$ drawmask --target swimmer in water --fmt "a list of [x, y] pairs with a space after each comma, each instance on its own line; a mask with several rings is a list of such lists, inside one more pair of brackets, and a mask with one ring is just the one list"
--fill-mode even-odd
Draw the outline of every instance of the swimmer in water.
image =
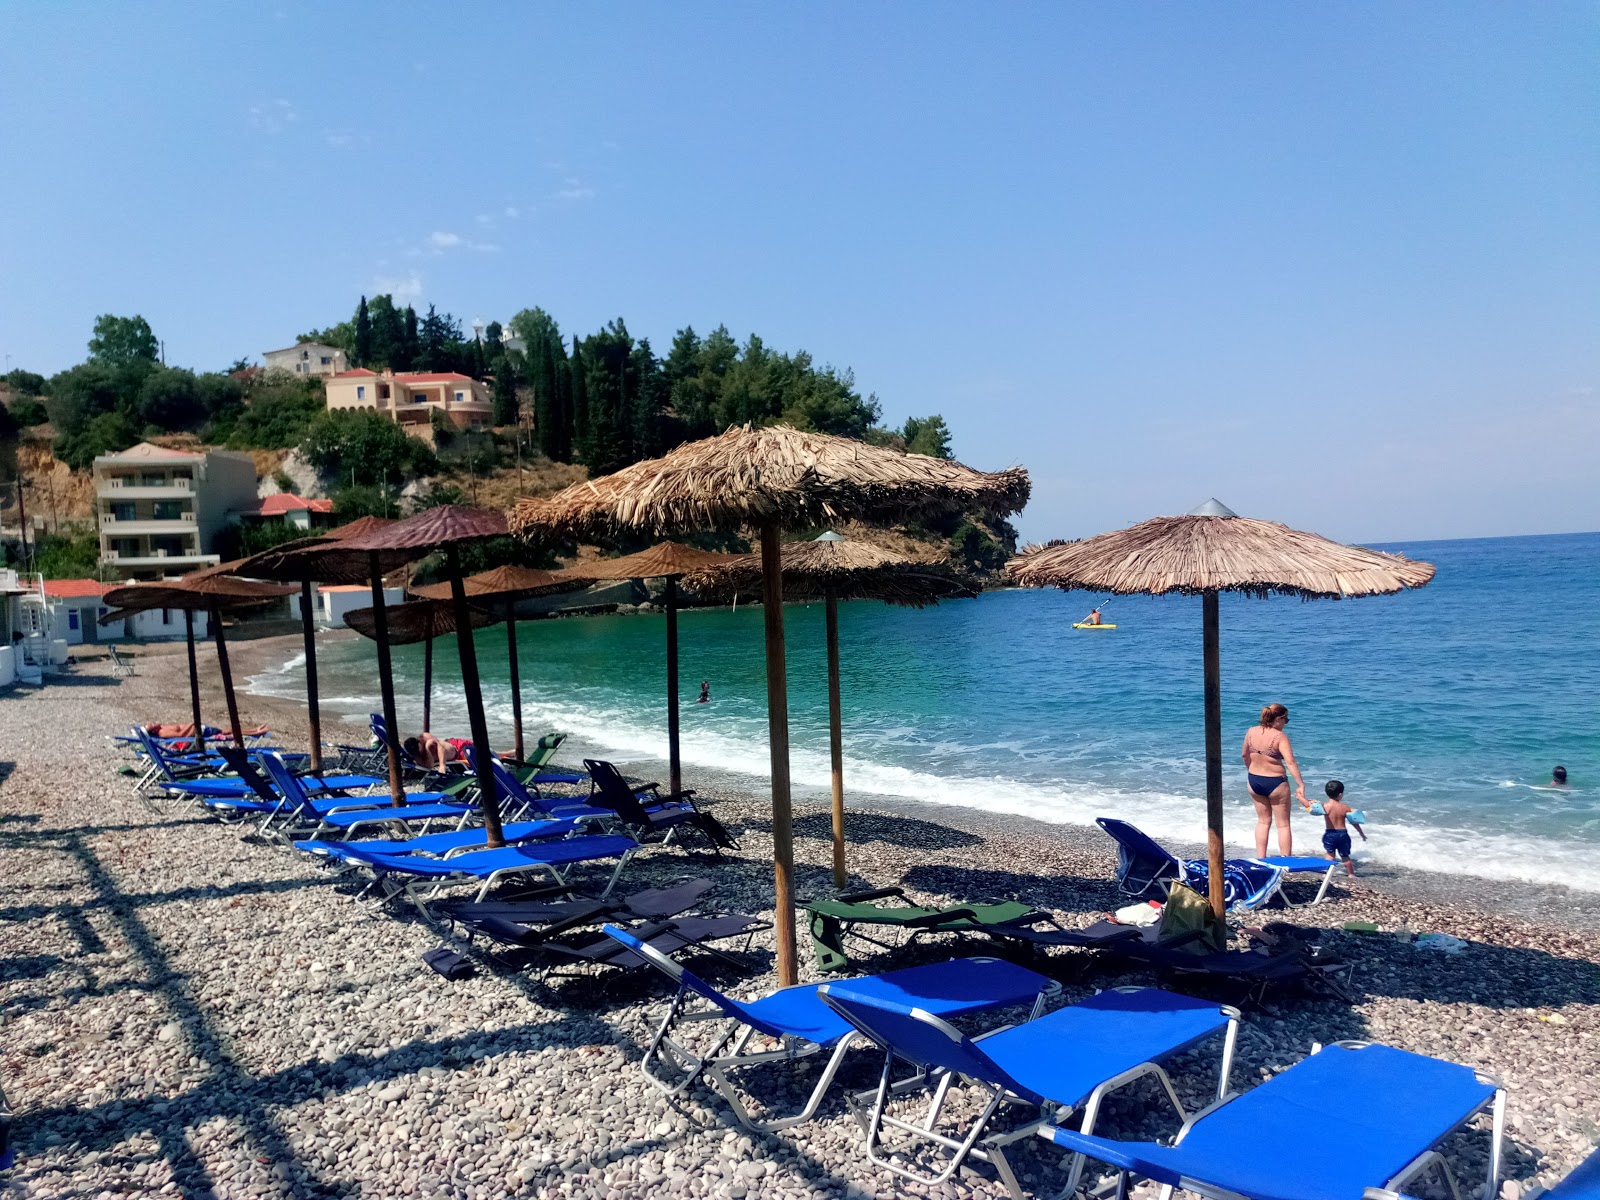
[[709, 703], [711, 699], [708, 680], [703, 680], [699, 697], [696, 702], [698, 704], [704, 704]]
[[1564, 766], [1558, 765], [1553, 768], [1551, 782], [1554, 787], [1568, 787], [1568, 775], [1567, 770]]

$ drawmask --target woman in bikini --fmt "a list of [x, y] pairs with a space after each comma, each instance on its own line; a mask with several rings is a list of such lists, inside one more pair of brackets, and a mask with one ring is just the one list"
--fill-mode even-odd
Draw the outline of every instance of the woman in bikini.
[[1261, 710], [1259, 724], [1247, 733], [1243, 742], [1242, 757], [1246, 766], [1249, 791], [1257, 813], [1255, 847], [1258, 858], [1266, 856], [1270, 831], [1276, 819], [1279, 853], [1285, 856], [1292, 855], [1292, 836], [1289, 804], [1290, 794], [1288, 777], [1293, 776], [1299, 803], [1309, 811], [1310, 805], [1306, 798], [1303, 779], [1284, 728], [1288, 721], [1288, 711], [1282, 704], [1272, 703]]

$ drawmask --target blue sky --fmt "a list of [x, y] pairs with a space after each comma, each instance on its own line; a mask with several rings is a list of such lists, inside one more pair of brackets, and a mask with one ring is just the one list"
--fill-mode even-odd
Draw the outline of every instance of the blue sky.
[[165, 341], [169, 362], [214, 369], [349, 315], [359, 294], [383, 290], [472, 320], [543, 305], [572, 333], [619, 315], [663, 350], [678, 327], [728, 327], [851, 369], [892, 421], [941, 411], [954, 427], [957, 455], [976, 467], [1029, 466], [1036, 497], [1019, 523], [1025, 537], [1081, 536], [1219, 496], [1237, 510], [1360, 541], [1600, 529], [1600, 10], [1583, 5], [692, 5], [10, 5], [1, 17], [0, 351], [15, 365], [50, 373], [80, 359], [96, 313], [143, 313]]

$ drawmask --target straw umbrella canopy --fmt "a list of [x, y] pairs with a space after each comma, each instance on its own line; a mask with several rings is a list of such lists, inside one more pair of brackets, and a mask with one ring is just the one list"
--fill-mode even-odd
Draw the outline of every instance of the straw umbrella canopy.
[[[431, 717], [433, 639], [457, 632], [454, 610], [448, 599], [436, 600], [423, 599], [409, 602], [386, 611], [387, 641], [390, 646], [424, 642], [424, 682], [422, 731], [430, 731]], [[346, 612], [344, 620], [346, 624], [368, 639], [377, 640], [377, 618], [375, 608], [369, 607]], [[487, 611], [474, 608], [471, 614], [472, 629], [487, 627], [495, 622], [495, 617]]]
[[1187, 515], [1157, 518], [1084, 540], [1029, 548], [1007, 565], [1011, 578], [1025, 586], [1161, 595], [1171, 593], [1202, 596], [1205, 703], [1206, 779], [1210, 904], [1219, 917], [1225, 911], [1222, 890], [1223, 835], [1218, 594], [1226, 590], [1263, 598], [1274, 593], [1310, 599], [1375, 596], [1423, 586], [1435, 576], [1435, 566], [1396, 555], [1345, 545], [1274, 522], [1240, 517], [1214, 498]]
[[513, 530], [524, 534], [615, 535], [620, 533], [668, 536], [707, 530], [734, 531], [749, 524], [759, 528], [762, 560], [772, 789], [778, 977], [784, 986], [797, 980], [792, 882], [793, 860], [779, 530], [856, 519], [881, 524], [983, 508], [1004, 515], [1025, 505], [1031, 485], [1021, 467], [988, 474], [945, 460], [839, 437], [781, 427], [743, 427], [681, 446], [660, 458], [636, 463], [609, 476], [576, 484], [544, 500], [519, 500], [512, 517]]
[[[845, 853], [841, 683], [838, 620], [838, 601], [854, 599], [877, 600], [901, 606], [922, 607], [942, 600], [977, 596], [978, 584], [955, 573], [946, 560], [915, 558], [828, 531], [813, 541], [790, 542], [781, 549], [785, 601], [825, 601], [832, 801], [833, 870], [835, 886], [842, 890], [848, 882]], [[723, 568], [690, 575], [685, 584], [706, 598], [722, 598], [757, 592], [761, 586], [761, 565], [757, 555], [733, 556]]]
[[[519, 649], [516, 638], [516, 604], [523, 599], [580, 590], [593, 583], [593, 578], [574, 572], [541, 570], [514, 565], [503, 565], [467, 577], [462, 582], [469, 599], [484, 602], [496, 600], [504, 602], [503, 617], [507, 627], [508, 657], [513, 710], [514, 756], [518, 762], [524, 761], [525, 751], [520, 679]], [[450, 600], [452, 585], [448, 582], [411, 588], [412, 595], [435, 600]], [[431, 637], [426, 653], [431, 662]]]
[[221, 613], [259, 606], [292, 593], [294, 588], [224, 574], [240, 566], [237, 561], [206, 568], [174, 581], [134, 584], [108, 591], [103, 600], [112, 610], [99, 620], [103, 625], [149, 609], [176, 609], [184, 612], [193, 719], [196, 747], [204, 746], [193, 623], [193, 612], [206, 611], [211, 621], [234, 742], [242, 750], [243, 741]]
[[380, 634], [385, 624], [383, 578], [408, 564], [415, 556], [405, 552], [355, 549], [351, 543], [363, 534], [374, 533], [395, 523], [381, 518], [364, 517], [320, 536], [282, 544], [245, 560], [236, 570], [252, 577], [298, 583], [301, 589], [303, 635], [307, 649], [308, 706], [310, 710], [313, 768], [319, 763], [321, 740], [313, 624], [310, 594], [312, 583], [370, 585], [379, 635], [376, 639], [381, 700], [386, 729], [387, 763], [391, 800], [396, 806], [405, 804], [388, 639]]
[[669, 785], [674, 797], [683, 791], [681, 760], [678, 631], [678, 579], [693, 572], [712, 570], [738, 556], [706, 551], [672, 541], [665, 541], [653, 547], [628, 555], [586, 564], [581, 570], [597, 579], [614, 580], [659, 578], [665, 580], [664, 601], [666, 620], [666, 678], [668, 713]]
[[[355, 549], [379, 556], [394, 554], [413, 560], [443, 550], [457, 630], [471, 629], [471, 614], [463, 579], [459, 553], [460, 544], [504, 535], [508, 531], [504, 514], [498, 511], [446, 505], [431, 508], [368, 534], [334, 544], [334, 549]], [[457, 644], [473, 742], [479, 789], [479, 802], [484, 820], [486, 843], [492, 848], [503, 846], [498, 797], [483, 706], [474, 638], [458, 635]], [[391, 719], [390, 742], [398, 736]], [[374, 630], [383, 636], [381, 624]]]

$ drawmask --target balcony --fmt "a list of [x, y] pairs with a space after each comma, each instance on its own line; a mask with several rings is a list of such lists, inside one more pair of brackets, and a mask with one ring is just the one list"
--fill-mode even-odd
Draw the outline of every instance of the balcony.
[[122, 567], [138, 567], [155, 566], [168, 567], [179, 572], [190, 568], [218, 563], [221, 558], [215, 554], [202, 554], [198, 550], [179, 553], [156, 549], [145, 549], [129, 553], [103, 549], [100, 561]]
[[124, 500], [145, 499], [167, 499], [187, 497], [194, 495], [193, 479], [185, 477], [174, 477], [161, 484], [145, 483], [139, 476], [112, 476], [96, 479], [97, 494], [103, 497], [113, 497]]
[[178, 535], [196, 531], [196, 514], [190, 510], [175, 518], [136, 517], [130, 518], [119, 518], [113, 514], [102, 514], [100, 518], [100, 528], [119, 536], [153, 535], [162, 536]]

